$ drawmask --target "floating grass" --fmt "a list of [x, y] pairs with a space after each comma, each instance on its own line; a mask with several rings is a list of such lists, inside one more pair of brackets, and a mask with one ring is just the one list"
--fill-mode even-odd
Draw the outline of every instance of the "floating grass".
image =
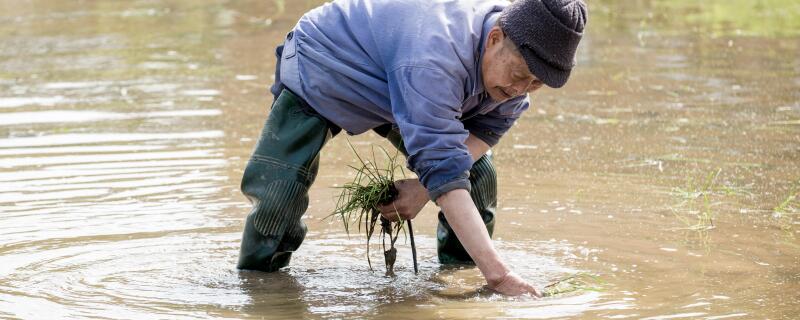
[[[371, 159], [366, 160], [362, 158], [352, 145], [347, 142], [359, 162], [360, 166], [350, 166], [355, 172], [355, 176], [352, 181], [343, 185], [332, 216], [340, 218], [344, 225], [346, 233], [350, 234], [351, 225], [355, 224], [360, 232], [364, 232], [366, 236], [367, 259], [370, 270], [372, 270], [372, 266], [369, 252], [371, 239], [374, 233], [378, 221], [380, 220], [380, 232], [384, 257], [388, 276], [394, 274], [393, 268], [396, 257], [395, 243], [399, 237], [400, 232], [404, 230], [404, 225], [408, 225], [408, 232], [411, 243], [415, 273], [417, 272], [416, 251], [411, 223], [398, 217], [398, 221], [392, 222], [382, 217], [377, 207], [392, 202], [399, 193], [394, 185], [395, 173], [400, 172], [404, 175], [403, 167], [397, 162], [398, 153], [391, 155], [383, 148], [379, 148], [386, 160], [386, 165], [378, 166], [374, 145], [371, 149]], [[389, 240], [389, 245], [387, 250], [387, 236]]]
[[579, 273], [567, 276], [550, 283], [543, 288], [542, 293], [543, 297], [549, 297], [567, 294], [570, 293], [586, 291], [602, 291], [604, 283], [599, 277], [586, 273]]
[[[688, 179], [685, 188], [676, 187], [672, 189], [672, 194], [677, 197], [682, 199], [682, 202], [676, 206], [671, 208], [675, 217], [686, 226], [678, 229], [686, 230], [694, 234], [702, 246], [708, 250], [709, 248], [710, 236], [709, 231], [715, 228], [714, 222], [715, 214], [713, 207], [716, 203], [712, 202], [712, 196], [718, 192], [715, 183], [721, 172], [721, 169], [709, 173], [704, 182], [695, 183], [693, 179]], [[678, 210], [678, 208], [686, 208], [683, 210]]]
[[[721, 172], [721, 168], [716, 171], [709, 173], [704, 184], [695, 184], [690, 178], [685, 188], [674, 188], [672, 193], [684, 199], [680, 206], [689, 205], [689, 213], [696, 215], [694, 219], [690, 218], [685, 215], [675, 212], [677, 218], [683, 222], [688, 230], [702, 231], [706, 231], [714, 228], [714, 212], [712, 208], [711, 196], [715, 193], [715, 181]], [[702, 204], [701, 208], [696, 208], [694, 202], [698, 199], [702, 199]]]
[[721, 162], [710, 159], [702, 158], [697, 158], [685, 157], [681, 155], [677, 154], [667, 154], [654, 158], [654, 160], [682, 163], [693, 163], [714, 164], [718, 164], [728, 166], [748, 168], [761, 168], [765, 165], [758, 163], [736, 162]]
[[800, 179], [794, 185], [785, 199], [773, 209], [773, 217], [778, 220], [779, 225], [788, 241], [792, 241], [796, 239], [794, 232], [794, 225], [800, 221]]

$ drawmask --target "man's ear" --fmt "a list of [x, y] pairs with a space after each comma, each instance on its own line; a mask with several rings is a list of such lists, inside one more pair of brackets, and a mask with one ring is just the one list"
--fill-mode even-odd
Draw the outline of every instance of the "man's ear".
[[490, 31], [488, 34], [487, 41], [487, 46], [491, 46], [493, 47], [494, 45], [501, 44], [505, 37], [505, 36], [502, 30], [499, 26], [494, 26]]

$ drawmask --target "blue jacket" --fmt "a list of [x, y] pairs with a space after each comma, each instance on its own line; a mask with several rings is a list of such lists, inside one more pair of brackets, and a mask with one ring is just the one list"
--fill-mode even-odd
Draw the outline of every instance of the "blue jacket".
[[336, 0], [304, 14], [286, 40], [281, 59], [280, 78], [284, 85], [303, 98], [320, 114], [351, 134], [359, 134], [386, 123], [395, 124], [399, 129], [408, 153], [408, 167], [417, 174], [433, 200], [443, 193], [458, 188], [469, 189], [468, 174], [473, 162], [464, 142], [470, 132], [493, 146], [529, 105], [527, 97], [521, 97], [501, 103], [494, 102], [485, 92], [481, 79], [480, 66], [486, 36], [508, 2], [478, 0]]

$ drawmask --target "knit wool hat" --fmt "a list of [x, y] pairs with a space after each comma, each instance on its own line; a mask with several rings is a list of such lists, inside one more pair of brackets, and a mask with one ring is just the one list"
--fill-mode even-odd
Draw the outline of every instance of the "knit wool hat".
[[585, 3], [581, 0], [517, 0], [503, 10], [499, 19], [500, 26], [505, 33], [517, 47], [525, 60], [531, 73], [550, 87], [557, 88], [561, 87], [566, 83], [575, 64], [575, 52], [582, 37], [584, 28], [587, 21], [587, 9]]

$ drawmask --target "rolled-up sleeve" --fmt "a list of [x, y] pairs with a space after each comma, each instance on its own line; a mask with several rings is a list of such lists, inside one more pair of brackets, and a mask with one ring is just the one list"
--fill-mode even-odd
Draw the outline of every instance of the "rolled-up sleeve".
[[451, 190], [460, 189], [470, 190], [469, 171], [472, 165], [472, 159], [464, 142], [469, 134], [460, 120], [463, 95], [463, 85], [458, 78], [435, 68], [412, 66], [402, 66], [387, 74], [392, 112], [403, 139], [408, 155], [408, 167], [418, 175], [421, 182], [428, 191], [429, 198], [434, 201], [441, 195]]
[[501, 104], [486, 114], [479, 114], [464, 121], [465, 128], [471, 133], [486, 143], [491, 147], [497, 144], [502, 136], [510, 129], [523, 112], [529, 108], [529, 100], [528, 95], [512, 99]]

